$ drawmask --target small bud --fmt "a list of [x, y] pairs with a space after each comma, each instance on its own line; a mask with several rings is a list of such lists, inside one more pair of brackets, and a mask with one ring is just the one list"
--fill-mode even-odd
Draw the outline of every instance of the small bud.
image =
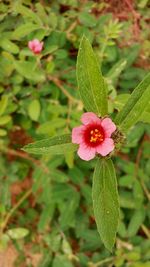
[[28, 42], [28, 46], [31, 51], [35, 54], [40, 54], [41, 50], [42, 52], [43, 46], [43, 42], [41, 42], [37, 39], [35, 39], [33, 40]]

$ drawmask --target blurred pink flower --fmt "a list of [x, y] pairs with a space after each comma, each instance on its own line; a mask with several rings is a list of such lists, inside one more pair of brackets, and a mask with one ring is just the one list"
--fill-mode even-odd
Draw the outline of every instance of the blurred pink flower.
[[82, 115], [81, 120], [83, 124], [82, 126], [77, 127], [73, 128], [72, 133], [72, 143], [79, 144], [78, 154], [80, 158], [87, 161], [92, 159], [95, 157], [96, 153], [100, 154], [101, 156], [105, 156], [109, 154], [114, 148], [114, 142], [112, 138], [110, 138], [112, 134], [116, 129], [116, 125], [114, 124], [110, 118], [105, 118], [101, 119], [92, 112], [87, 112]]
[[28, 42], [28, 46], [31, 51], [35, 54], [38, 54], [42, 51], [43, 47], [43, 42], [41, 42], [37, 39], [35, 39], [33, 40]]

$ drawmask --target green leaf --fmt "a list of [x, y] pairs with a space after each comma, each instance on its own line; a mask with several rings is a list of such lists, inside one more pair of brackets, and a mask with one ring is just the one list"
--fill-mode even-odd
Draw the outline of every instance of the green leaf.
[[134, 200], [135, 198], [136, 208], [139, 209], [140, 209], [143, 204], [144, 198], [144, 194], [143, 189], [140, 182], [136, 179], [137, 180], [134, 180], [133, 190]]
[[10, 239], [8, 235], [6, 234], [2, 234], [1, 237], [0, 243], [0, 247], [1, 251], [4, 250], [6, 250], [8, 247], [9, 242], [10, 244]]
[[50, 266], [50, 265], [52, 261], [52, 256], [53, 258], [52, 253], [53, 252], [51, 252], [47, 253], [47, 254], [43, 256], [42, 261], [40, 261], [39, 267], [46, 267]]
[[39, 25], [34, 24], [30, 22], [28, 22], [20, 26], [13, 32], [12, 37], [14, 39], [19, 39], [27, 35], [36, 30], [40, 28]]
[[9, 236], [13, 239], [17, 240], [18, 239], [22, 239], [23, 238], [29, 234], [29, 230], [25, 228], [16, 228], [12, 229], [9, 229], [7, 232]]
[[[79, 205], [79, 201], [80, 199], [79, 194], [75, 192], [75, 194], [73, 191], [71, 199], [68, 199], [68, 201], [62, 202], [58, 205], [58, 207], [60, 211], [60, 216], [59, 221], [61, 228], [63, 231], [69, 228], [70, 227], [75, 227], [75, 219], [76, 211]], [[66, 208], [67, 205], [67, 210]]]
[[39, 117], [40, 113], [40, 110], [41, 108], [39, 100], [33, 99], [35, 100], [31, 101], [28, 107], [28, 113], [30, 117], [33, 121], [37, 121]]
[[30, 153], [39, 154], [45, 154], [49, 153], [56, 154], [62, 154], [66, 152], [67, 151], [74, 151], [77, 149], [77, 145], [73, 144], [72, 144], [71, 140], [71, 136], [70, 134], [66, 134], [64, 135], [58, 136], [51, 138], [38, 141], [34, 143], [29, 144], [25, 146], [24, 146], [23, 150]]
[[5, 112], [8, 102], [8, 96], [7, 95], [3, 95], [0, 101], [0, 115], [1, 115]]
[[56, 45], [48, 45], [50, 44], [46, 45], [45, 43], [45, 48], [43, 52], [43, 54], [44, 56], [50, 54], [51, 54], [56, 51], [59, 47]]
[[64, 253], [64, 254], [69, 255], [73, 254], [71, 246], [65, 237], [64, 236], [62, 243], [62, 249]]
[[40, 134], [48, 134], [52, 132], [53, 130], [58, 128], [65, 127], [66, 123], [66, 119], [62, 118], [54, 118], [56, 119], [52, 119], [40, 125], [38, 129], [37, 128], [37, 133]]
[[7, 135], [7, 131], [3, 129], [0, 129], [0, 137]]
[[32, 21], [36, 23], [40, 26], [42, 26], [42, 21], [36, 13], [30, 9], [18, 3], [17, 2], [14, 6], [14, 11], [21, 14], [23, 17], [27, 19], [27, 18], [32, 20]]
[[16, 44], [11, 41], [7, 39], [2, 39], [0, 43], [0, 46], [5, 50], [9, 52], [14, 54], [18, 54], [19, 52], [19, 48]]
[[[115, 99], [114, 104], [114, 108], [118, 110], [119, 111], [120, 111], [128, 100], [130, 96], [130, 94], [119, 94]], [[146, 123], [150, 123], [150, 109], [149, 111], [150, 102], [149, 102], [147, 107], [141, 115], [139, 119], [139, 121]]]
[[7, 115], [0, 117], [0, 125], [4, 125], [8, 123], [11, 119], [11, 116]]
[[63, 172], [59, 170], [55, 169], [53, 169], [55, 170], [51, 169], [51, 179], [59, 183], [65, 183], [69, 181], [69, 177]]
[[139, 121], [146, 123], [150, 123], [150, 112], [144, 111], [141, 116], [140, 115]]
[[46, 226], [51, 220], [55, 207], [54, 203], [52, 201], [51, 203], [47, 203], [49, 204], [43, 208], [38, 224], [38, 230], [39, 232], [44, 230]]
[[50, 21], [49, 20], [49, 16], [46, 11], [44, 5], [40, 4], [42, 3], [37, 2], [35, 5], [36, 7], [36, 11], [39, 18], [40, 18], [44, 25], [48, 25]]
[[127, 131], [128, 129], [136, 123], [137, 123], [148, 104], [150, 97], [150, 74], [148, 74], [144, 79], [134, 90], [131, 95], [129, 99], [122, 109], [118, 114], [116, 117], [115, 121], [120, 127], [123, 131]]
[[136, 204], [134, 199], [133, 198], [133, 194], [131, 192], [125, 191], [126, 192], [122, 192], [121, 196], [120, 194], [120, 199], [119, 203], [120, 201], [120, 206], [123, 208], [131, 209], [135, 209]]
[[112, 80], [117, 79], [122, 71], [125, 69], [127, 62], [125, 59], [122, 59], [118, 61], [110, 70], [107, 74], [107, 76], [106, 74], [107, 79]]
[[77, 60], [77, 78], [79, 90], [82, 100], [87, 111], [92, 111], [99, 115], [99, 116], [103, 116], [107, 114], [107, 98], [106, 85], [104, 82], [100, 68], [99, 64], [88, 39], [84, 36], [83, 37], [80, 44]]
[[140, 208], [139, 210], [135, 210], [135, 212], [134, 212], [129, 224], [128, 229], [128, 236], [131, 237], [136, 235], [139, 229], [145, 218], [145, 210]]
[[67, 255], [58, 255], [60, 254], [56, 255], [56, 256], [53, 261], [52, 267], [61, 267], [59, 266], [64, 267], [73, 267], [73, 266], [72, 262], [68, 259]]
[[44, 73], [40, 70], [37, 69], [35, 65], [35, 63], [22, 61], [14, 61], [14, 65], [17, 71], [23, 76], [27, 79], [31, 80], [35, 82], [43, 82], [45, 79]]
[[114, 108], [118, 110], [119, 111], [122, 109], [127, 102], [130, 97], [130, 94], [121, 94], [117, 95], [114, 101]]
[[93, 179], [93, 183], [92, 194], [94, 211], [97, 227], [102, 240], [105, 246], [108, 250], [112, 251], [112, 247], [114, 246], [117, 228], [118, 224], [119, 216], [119, 205], [117, 188], [117, 184], [115, 170], [112, 162], [111, 159], [106, 160], [102, 159], [98, 159], [97, 162], [94, 173]]
[[80, 23], [88, 27], [92, 27], [96, 26], [97, 21], [96, 17], [86, 11], [82, 12], [79, 13], [79, 17], [78, 17], [80, 22], [82, 22]]

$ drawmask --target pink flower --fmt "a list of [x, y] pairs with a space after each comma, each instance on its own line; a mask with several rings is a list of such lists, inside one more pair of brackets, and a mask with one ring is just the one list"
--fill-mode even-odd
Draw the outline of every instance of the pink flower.
[[87, 112], [82, 115], [81, 120], [83, 124], [82, 126], [77, 127], [73, 128], [72, 133], [72, 143], [79, 144], [78, 154], [80, 158], [87, 161], [93, 159], [97, 153], [103, 156], [105, 156], [109, 154], [114, 148], [114, 142], [112, 138], [111, 137], [112, 133], [116, 130], [116, 126], [112, 121], [110, 118], [105, 118], [101, 119], [92, 112]]
[[28, 42], [28, 46], [31, 51], [35, 54], [38, 54], [42, 51], [43, 47], [43, 42], [41, 42], [37, 39], [35, 39], [33, 40]]

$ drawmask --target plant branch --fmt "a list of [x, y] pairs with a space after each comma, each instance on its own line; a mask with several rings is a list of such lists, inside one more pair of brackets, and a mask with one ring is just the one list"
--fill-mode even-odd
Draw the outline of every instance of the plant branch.
[[70, 37], [70, 33], [75, 29], [78, 24], [78, 22], [76, 19], [69, 27], [66, 31], [66, 34], [68, 38]]
[[114, 260], [114, 257], [111, 257], [100, 261], [96, 263], [89, 262], [88, 265], [88, 267], [98, 267], [103, 266], [103, 264], [110, 262]]
[[150, 230], [143, 224], [142, 223], [141, 227], [143, 231], [147, 237], [149, 240], [150, 238]]
[[145, 135], [144, 135], [141, 141], [141, 145], [140, 146], [136, 157], [135, 172], [135, 177], [137, 177], [137, 178], [139, 181], [146, 196], [149, 201], [150, 201], [150, 193], [147, 188], [143, 180], [139, 178], [139, 180], [138, 178], [138, 174], [139, 166], [142, 155], [143, 147], [145, 139], [146, 138]]
[[80, 100], [75, 99], [64, 87], [63, 88], [62, 81], [56, 77], [48, 76], [49, 80], [53, 82], [63, 93], [69, 100], [75, 103], [78, 103], [79, 105], [80, 101]]
[[1, 228], [1, 232], [2, 234], [5, 229], [10, 219], [14, 213], [20, 206], [29, 196], [32, 192], [32, 188], [30, 188], [20, 199], [16, 204], [8, 213], [4, 220], [4, 222], [2, 224]]
[[37, 166], [42, 168], [45, 173], [48, 173], [49, 171], [47, 167], [42, 163], [41, 162], [40, 160], [37, 160], [33, 158], [26, 153], [24, 152], [11, 149], [10, 148], [0, 147], [1, 152], [7, 154], [7, 153], [11, 155], [25, 159], [30, 161]]

